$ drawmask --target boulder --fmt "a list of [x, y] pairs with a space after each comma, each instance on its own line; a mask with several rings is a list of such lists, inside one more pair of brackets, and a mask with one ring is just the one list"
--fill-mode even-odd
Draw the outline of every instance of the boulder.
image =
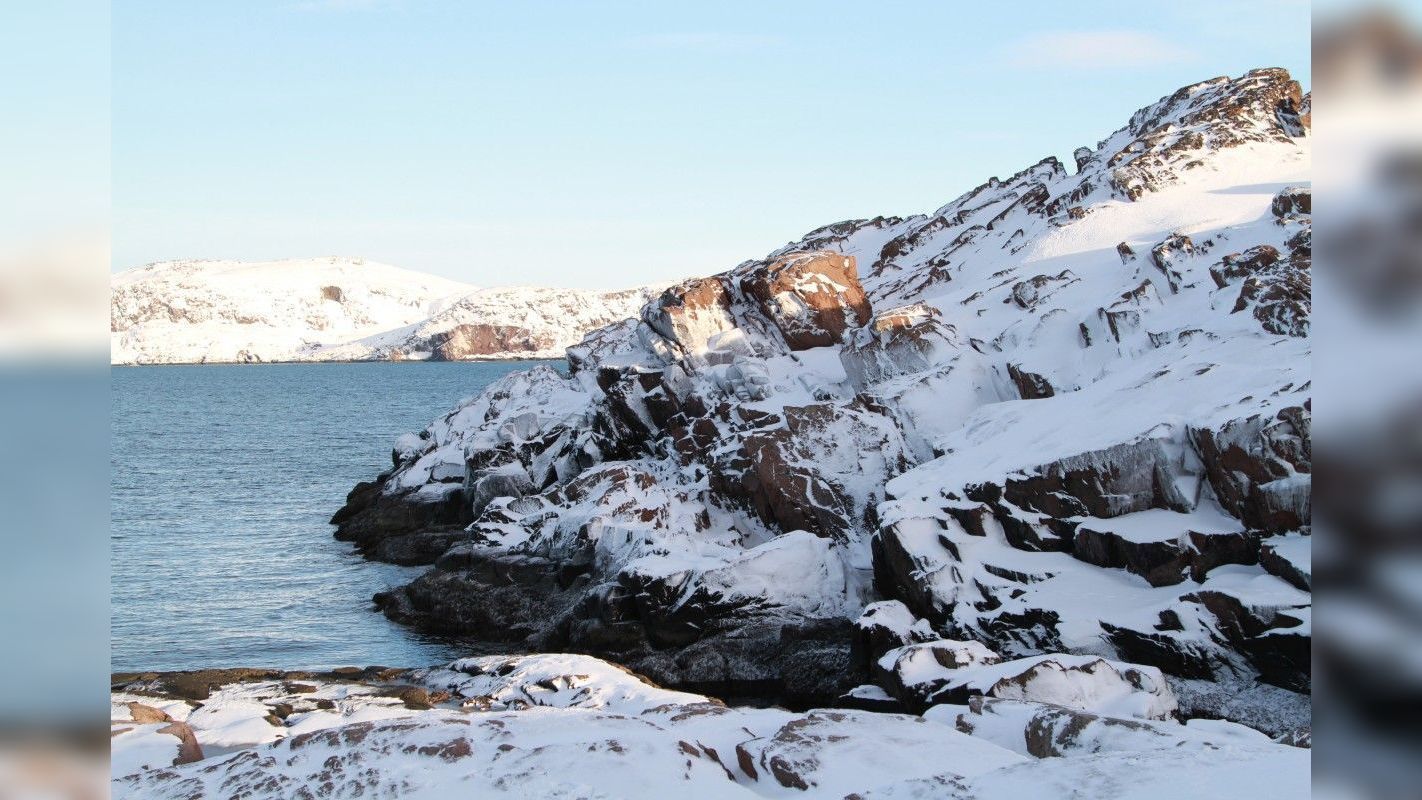
[[868, 604], [855, 623], [854, 657], [866, 674], [871, 672], [875, 664], [885, 653], [918, 642], [927, 641], [937, 638], [925, 620], [917, 620], [904, 604], [895, 599]]
[[973, 667], [997, 663], [1002, 660], [1000, 655], [976, 641], [933, 640], [904, 646], [888, 651], [876, 661], [872, 674], [882, 688], [912, 711], [920, 712], [936, 702], [936, 695], [944, 686], [948, 674]]
[[158, 729], [159, 733], [173, 736], [178, 738], [177, 754], [171, 763], [175, 766], [203, 760], [204, 756], [203, 750], [193, 730], [186, 722], [170, 722], [169, 724], [162, 728]]
[[1187, 724], [1089, 713], [1058, 705], [981, 697], [973, 697], [965, 706], [942, 706], [931, 710], [925, 717], [953, 726], [960, 731], [1035, 758], [1069, 758], [1102, 753], [1135, 753], [1176, 750], [1200, 744], [1213, 748], [1254, 748], [1269, 750], [1280, 748], [1260, 732], [1242, 725], [1218, 720], [1192, 720]]
[[1094, 656], [1079, 656], [1056, 653], [1007, 660], [977, 642], [944, 641], [912, 645], [886, 654], [878, 663], [881, 687], [917, 712], [939, 703], [964, 704], [975, 698], [987, 697], [1054, 704], [1079, 711], [1145, 719], [1168, 719], [1177, 711], [1177, 702], [1161, 671], [1154, 667], [1111, 661]]
[[1283, 189], [1273, 199], [1271, 209], [1276, 217], [1283, 218], [1297, 214], [1311, 214], [1311, 188], [1301, 186], [1295, 186]]
[[1165, 278], [1172, 294], [1178, 293], [1184, 282], [1181, 265], [1184, 260], [1195, 254], [1196, 250], [1194, 242], [1189, 236], [1179, 233], [1174, 233], [1153, 247], [1150, 252], [1152, 262]]
[[668, 289], [654, 302], [643, 309], [643, 320], [652, 330], [672, 343], [683, 353], [693, 357], [704, 350], [709, 339], [716, 334], [735, 328], [737, 323], [732, 314], [732, 295], [725, 282], [719, 277], [690, 279]]
[[789, 254], [771, 262], [742, 271], [739, 278], [739, 286], [746, 296], [754, 300], [765, 317], [773, 322], [791, 351], [796, 351], [840, 343], [846, 331], [868, 324], [871, 316], [871, 307], [858, 278], [855, 258], [832, 251], [814, 251]]
[[146, 724], [171, 722], [172, 718], [168, 713], [148, 705], [134, 701], [127, 704], [132, 721], [139, 724]]
[[509, 497], [516, 498], [524, 496], [535, 491], [535, 487], [525, 468], [519, 463], [515, 462], [475, 472], [470, 474], [470, 483], [466, 488], [466, 494], [470, 500], [472, 515], [477, 518], [494, 499]]
[[1026, 310], [1032, 309], [1065, 286], [1077, 282], [1076, 276], [1069, 270], [1064, 270], [1055, 275], [1038, 275], [1026, 280], [1013, 283], [1010, 292], [1011, 300], [1019, 307]]
[[1224, 288], [1231, 284], [1261, 272], [1279, 261], [1280, 255], [1277, 249], [1268, 245], [1258, 245], [1242, 252], [1225, 256], [1221, 261], [1210, 269], [1211, 276], [1219, 288]]
[[954, 327], [941, 321], [941, 311], [921, 303], [877, 313], [868, 326], [855, 330], [839, 356], [847, 375], [856, 388], [862, 390], [870, 385], [895, 376], [924, 371], [946, 361], [965, 346]]

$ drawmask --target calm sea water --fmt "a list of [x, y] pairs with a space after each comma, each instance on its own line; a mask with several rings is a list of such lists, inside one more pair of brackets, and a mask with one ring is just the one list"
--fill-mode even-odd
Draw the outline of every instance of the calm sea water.
[[391, 444], [399, 433], [419, 429], [458, 401], [503, 375], [535, 362], [131, 367], [112, 370], [112, 666], [115, 671], [235, 666], [322, 668], [350, 665], [423, 666], [470, 654], [470, 644], [410, 632], [369, 609], [372, 592], [410, 580], [421, 570], [366, 562], [332, 537], [328, 520], [353, 485], [389, 466]]

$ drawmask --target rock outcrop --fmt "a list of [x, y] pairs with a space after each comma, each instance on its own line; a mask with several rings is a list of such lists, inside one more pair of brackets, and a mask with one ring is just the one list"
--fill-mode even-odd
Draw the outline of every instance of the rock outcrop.
[[[510, 375], [395, 447], [393, 469], [355, 490], [335, 519], [337, 534], [376, 558], [434, 564], [422, 578], [376, 597], [392, 619], [523, 648], [599, 653], [673, 687], [800, 706], [837, 701], [884, 709], [1009, 696], [976, 681], [910, 679], [920, 666], [955, 671], [976, 647], [1021, 668], [1008, 684], [1080, 682], [1164, 701], [1170, 682], [1214, 682], [1220, 691], [1179, 693], [1180, 714], [1226, 714], [1209, 701], [1263, 681], [1286, 693], [1309, 691], [1310, 582], [1297, 543], [1310, 533], [1309, 202], [1302, 188], [1260, 194], [1257, 185], [1301, 186], [1310, 164], [1297, 84], [1279, 69], [1189, 86], [1144, 109], [1094, 149], [1078, 152], [1076, 175], [1049, 157], [1006, 179], [994, 178], [930, 214], [835, 223], [754, 261], [650, 295], [638, 314], [600, 329], [568, 349], [568, 377], [547, 368]], [[813, 771], [787, 765], [786, 787]], [[759, 773], [778, 762], [746, 751]], [[854, 625], [868, 604], [876, 622]]]

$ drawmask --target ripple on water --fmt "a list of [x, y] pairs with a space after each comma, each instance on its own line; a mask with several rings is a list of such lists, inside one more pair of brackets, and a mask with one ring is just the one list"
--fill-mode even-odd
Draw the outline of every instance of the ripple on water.
[[112, 567], [111, 643], [113, 670], [172, 669], [241, 665], [315, 669], [353, 664], [429, 665], [472, 653], [478, 645], [402, 629], [370, 610], [372, 593], [411, 580], [421, 570], [367, 562], [332, 537], [328, 520], [353, 485], [388, 467], [391, 444], [399, 433], [419, 429], [451, 406], [506, 373], [530, 366], [530, 362], [133, 367], [112, 370]]

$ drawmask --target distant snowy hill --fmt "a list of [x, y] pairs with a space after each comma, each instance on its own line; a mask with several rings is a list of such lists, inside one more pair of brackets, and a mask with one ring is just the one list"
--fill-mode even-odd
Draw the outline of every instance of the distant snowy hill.
[[432, 316], [405, 327], [387, 331], [344, 345], [327, 348], [314, 355], [319, 359], [356, 360], [416, 358], [451, 360], [508, 356], [561, 358], [566, 348], [580, 341], [587, 333], [637, 316], [642, 306], [657, 295], [663, 287], [647, 287], [608, 292], [604, 291], [530, 287], [480, 289], [450, 302]]
[[564, 348], [579, 341], [587, 332], [634, 316], [651, 295], [651, 289], [608, 292], [535, 288], [478, 289], [472, 285], [364, 260], [334, 257], [266, 262], [183, 261], [155, 264], [119, 273], [111, 281], [111, 362], [115, 364], [192, 363], [243, 363], [287, 361], [443, 359], [562, 356]]

